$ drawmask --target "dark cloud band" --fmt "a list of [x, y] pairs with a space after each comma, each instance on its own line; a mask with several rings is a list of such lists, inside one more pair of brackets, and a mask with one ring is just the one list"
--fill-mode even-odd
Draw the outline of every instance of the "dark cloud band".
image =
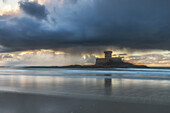
[[20, 8], [27, 14], [32, 16], [38, 19], [47, 19], [48, 12], [45, 6], [43, 5], [41, 5], [36, 2], [32, 2], [24, 1], [26, 2], [20, 1], [19, 4], [20, 4]]
[[[132, 0], [107, 0], [109, 1], [101, 0], [95, 0], [91, 2], [84, 0], [78, 2], [74, 2], [74, 6], [68, 6], [66, 5], [60, 8], [56, 6], [44, 5], [40, 5], [35, 2], [20, 2], [20, 6], [23, 11], [31, 16], [35, 17], [36, 19], [29, 17], [17, 17], [7, 20], [0, 21], [0, 45], [1, 45], [7, 48], [11, 51], [25, 50], [42, 49], [60, 49], [75, 48], [75, 52], [78, 46], [87, 49], [89, 47], [93, 48], [100, 47], [114, 46], [122, 48], [143, 49], [161, 49], [170, 50], [170, 31], [170, 10], [169, 5], [170, 1], [166, 0], [138, 0], [140, 1]], [[49, 20], [44, 22], [38, 20], [47, 19], [47, 9], [49, 9], [49, 17], [55, 21], [55, 24]]]

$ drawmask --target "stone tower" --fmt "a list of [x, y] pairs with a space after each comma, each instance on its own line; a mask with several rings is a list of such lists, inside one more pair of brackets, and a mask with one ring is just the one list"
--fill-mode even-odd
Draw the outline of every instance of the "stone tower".
[[112, 57], [112, 51], [106, 51], [104, 52], [105, 54], [105, 61], [108, 62], [109, 62]]

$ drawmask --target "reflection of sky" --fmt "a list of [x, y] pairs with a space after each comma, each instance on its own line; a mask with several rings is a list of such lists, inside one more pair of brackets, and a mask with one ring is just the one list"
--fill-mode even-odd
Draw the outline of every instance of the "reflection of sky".
[[[68, 94], [84, 94], [89, 95], [87, 94], [100, 95], [105, 95], [106, 92], [109, 87], [109, 83], [107, 83], [107, 88], [106, 86], [106, 82], [109, 82], [109, 79], [91, 78], [70, 78], [56, 77], [36, 76], [1, 76], [0, 89], [4, 87], [8, 87], [10, 89], [14, 88], [17, 92], [19, 89], [19, 91], [23, 92], [27, 90], [30, 91], [40, 91], [36, 93], [40, 93], [47, 92], [53, 94], [63, 93]], [[120, 79], [110, 79], [111, 84], [110, 85], [111, 94], [109, 95], [118, 96], [147, 97], [154, 97], [155, 95], [155, 98], [161, 96], [159, 97], [165, 98], [169, 96], [170, 90], [170, 86], [169, 81], [146, 80], [140, 80]]]
[[[161, 80], [156, 80], [128, 79], [124, 79], [98, 78], [92, 77], [94, 78], [84, 77], [63, 77], [66, 75], [63, 73], [56, 73], [57, 76], [47, 76], [48, 75], [46, 72], [46, 76], [33, 76], [35, 75], [33, 73], [32, 76], [25, 75], [30, 71], [28, 70], [24, 72], [26, 73], [16, 75], [12, 75], [12, 73], [9, 74], [11, 75], [0, 75], [0, 90], [3, 91], [12, 91], [28, 93], [48, 94], [49, 95], [57, 95], [82, 96], [88, 96], [86, 97], [92, 96], [99, 97], [103, 97], [103, 99], [111, 98], [112, 99], [116, 97], [116, 98], [120, 99], [125, 98], [123, 99], [138, 100], [155, 100], [159, 101], [160, 100], [168, 102], [170, 102], [169, 98], [170, 92], [170, 83], [169, 81]], [[98, 74], [98, 76], [103, 76], [108, 77], [112, 75], [106, 74], [107, 75], [102, 74]], [[41, 73], [38, 74], [41, 75]]]

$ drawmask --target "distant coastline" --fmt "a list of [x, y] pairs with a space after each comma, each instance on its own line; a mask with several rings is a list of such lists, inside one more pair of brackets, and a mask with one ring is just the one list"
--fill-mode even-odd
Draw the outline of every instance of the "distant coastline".
[[23, 68], [150, 68], [144, 65], [136, 65], [128, 63], [129, 65], [114, 66], [108, 66], [110, 65], [106, 66], [108, 65], [104, 66], [90, 65], [75, 65], [61, 66], [26, 66]]

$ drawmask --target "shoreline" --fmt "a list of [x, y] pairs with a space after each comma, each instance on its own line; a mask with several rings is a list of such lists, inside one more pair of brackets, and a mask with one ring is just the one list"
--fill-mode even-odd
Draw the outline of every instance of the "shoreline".
[[150, 68], [148, 67], [143, 65], [139, 65], [125, 66], [104, 66], [90, 65], [69, 65], [67, 66], [24, 66], [24, 68], [93, 68], [91, 69], [96, 68]]

